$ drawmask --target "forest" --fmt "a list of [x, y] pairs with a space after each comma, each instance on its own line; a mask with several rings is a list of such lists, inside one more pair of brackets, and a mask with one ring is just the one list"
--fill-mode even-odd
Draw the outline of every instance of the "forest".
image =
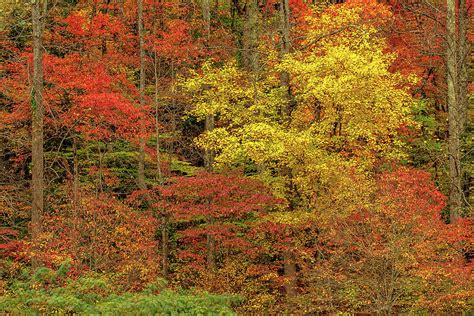
[[472, 1], [455, 0], [1, 0], [0, 5], [0, 315], [42, 314], [95, 315], [364, 315], [429, 314], [468, 315], [474, 311], [472, 186], [474, 182], [472, 75]]

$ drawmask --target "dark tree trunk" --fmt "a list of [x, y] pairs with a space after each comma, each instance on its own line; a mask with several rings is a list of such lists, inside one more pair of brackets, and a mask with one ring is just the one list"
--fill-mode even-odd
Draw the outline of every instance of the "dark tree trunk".
[[462, 120], [463, 120], [463, 111], [459, 96], [459, 66], [458, 59], [459, 53], [456, 28], [456, 0], [447, 0], [447, 18], [446, 22], [447, 34], [447, 50], [446, 54], [447, 76], [447, 84], [448, 88], [447, 93], [448, 115], [448, 155], [449, 177], [450, 184], [449, 195], [450, 221], [454, 221], [460, 216], [463, 204], [462, 187], [461, 156], [461, 148], [460, 144]]
[[[31, 231], [32, 241], [37, 240], [42, 231], [42, 216], [44, 209], [44, 151], [43, 147], [44, 139], [44, 130], [43, 132], [44, 120], [43, 89], [44, 82], [43, 75], [43, 35], [45, 22], [44, 22], [47, 9], [47, 0], [36, 0], [32, 6], [33, 34], [33, 82], [31, 102], [32, 112], [32, 209], [31, 218], [32, 222]], [[32, 260], [33, 266], [37, 266], [36, 258]]]
[[[139, 91], [140, 97], [140, 105], [143, 110], [145, 103], [145, 58], [144, 37], [143, 14], [143, 0], [138, 0], [138, 21], [139, 43], [140, 69]], [[145, 190], [146, 188], [144, 171], [145, 151], [145, 140], [142, 135], [140, 135], [139, 142], [138, 167], [138, 186], [140, 190]], [[141, 127], [141, 132], [144, 133], [144, 125], [142, 122]]]

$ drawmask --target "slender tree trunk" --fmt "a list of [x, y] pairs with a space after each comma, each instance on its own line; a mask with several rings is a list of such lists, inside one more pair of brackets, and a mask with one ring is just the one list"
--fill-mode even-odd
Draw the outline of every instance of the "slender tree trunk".
[[[156, 176], [159, 183], [163, 183], [163, 176], [161, 168], [160, 138], [159, 119], [159, 80], [161, 73], [161, 61], [159, 62], [156, 50], [154, 52], [154, 76], [155, 92], [154, 98], [155, 112], [156, 146], [156, 169], [157, 167]], [[166, 213], [162, 215], [161, 238], [161, 266], [163, 278], [167, 279], [169, 274], [169, 217]], [[155, 19], [153, 25], [153, 33], [156, 39], [157, 31], [157, 21], [161, 27], [161, 19], [157, 12], [157, 6], [154, 7]]]
[[449, 196], [450, 220], [454, 221], [460, 216], [463, 202], [462, 195], [462, 181], [460, 149], [460, 135], [462, 119], [462, 111], [460, 101], [458, 95], [459, 87], [458, 62], [457, 64], [458, 46], [456, 32], [456, 0], [447, 0], [447, 19], [446, 23], [447, 31], [447, 56], [446, 60], [447, 70], [447, 84], [448, 88], [447, 92], [448, 114], [448, 158], [450, 187]]
[[213, 272], [215, 272], [216, 266], [215, 247], [215, 240], [211, 235], [207, 235], [207, 240], [206, 244], [207, 248], [207, 267], [208, 271]]
[[[469, 16], [467, 8], [466, 0], [459, 0], [459, 6], [458, 10], [459, 18], [459, 40], [458, 53], [459, 77], [458, 102], [460, 103], [461, 115], [460, 132], [459, 132], [461, 140], [464, 139], [464, 135], [466, 127], [467, 116], [470, 104], [469, 97], [469, 89], [468, 87], [470, 82], [469, 71], [469, 62], [471, 47], [468, 37], [469, 29]], [[464, 177], [463, 166], [463, 158], [461, 155], [460, 160], [460, 165], [461, 179], [460, 184], [461, 196], [463, 205], [468, 204], [464, 188], [469, 186], [469, 178]], [[463, 147], [463, 143], [461, 143], [461, 148]]]
[[[213, 150], [205, 149], [204, 158], [204, 164], [207, 171], [212, 171], [212, 167], [214, 160], [214, 154]], [[208, 132], [212, 131], [214, 128], [214, 116], [212, 115], [207, 115], [205, 119], [205, 131]]]
[[[207, 234], [206, 246], [207, 254], [207, 267], [208, 271], [213, 272], [215, 272], [216, 268], [216, 265], [215, 240], [213, 236], [209, 234]], [[213, 219], [208, 219], [208, 224], [211, 225], [214, 223]]]
[[103, 193], [104, 190], [103, 185], [104, 180], [103, 167], [103, 157], [104, 155], [102, 150], [101, 143], [99, 143], [98, 146], [99, 165], [98, 168], [98, 183], [97, 187], [96, 196], [98, 199], [99, 195], [99, 194]]
[[[206, 238], [206, 248], [207, 256], [206, 258], [207, 262], [207, 267], [208, 271], [213, 272], [215, 272], [216, 268], [216, 254], [215, 239], [211, 234], [207, 233]], [[207, 222], [208, 226], [212, 226], [214, 223], [214, 219], [211, 217], [207, 217]], [[208, 204], [210, 205], [211, 201], [209, 199]]]
[[459, 31], [458, 46], [458, 61], [457, 63], [459, 67], [458, 74], [458, 101], [460, 104], [461, 113], [460, 134], [461, 137], [465, 130], [468, 103], [468, 85], [469, 81], [468, 74], [468, 60], [470, 51], [470, 47], [467, 36], [468, 32], [468, 23], [469, 16], [468, 16], [466, 0], [458, 0], [458, 10], [459, 20], [458, 27]]
[[[155, 48], [153, 61], [154, 65], [154, 89], [155, 87], [154, 95], [155, 117], [156, 148], [156, 169], [156, 180], [161, 184], [163, 181], [163, 176], [161, 166], [160, 140], [159, 103], [159, 79], [161, 75], [161, 59], [160, 62], [157, 53]], [[158, 8], [156, 4], [154, 7], [154, 13], [155, 17], [153, 21], [153, 34], [156, 39], [157, 37], [157, 27], [160, 27], [161, 17], [158, 12]]]
[[71, 213], [71, 217], [72, 225], [71, 229], [73, 238], [72, 239], [72, 243], [69, 245], [72, 250], [77, 253], [79, 250], [79, 245], [81, 242], [81, 231], [78, 226], [80, 226], [81, 221], [80, 220], [81, 216], [80, 211], [80, 197], [79, 186], [80, 182], [79, 175], [79, 161], [77, 151], [77, 136], [73, 134], [72, 138], [73, 142], [73, 178], [73, 207]]
[[284, 274], [286, 278], [285, 289], [286, 295], [290, 297], [295, 295], [296, 291], [296, 267], [293, 254], [289, 251], [285, 251], [283, 255], [284, 259]]
[[[210, 0], [202, 0], [202, 11], [203, 19], [205, 23], [206, 43], [206, 47], [209, 47], [210, 38], [211, 34], [211, 23], [210, 19], [211, 15], [210, 8]], [[204, 164], [207, 171], [212, 171], [212, 166], [214, 159], [214, 151], [207, 149], [205, 149], [204, 156]], [[205, 132], [211, 132], [214, 128], [214, 115], [207, 115], [205, 118]]]
[[169, 219], [167, 215], [163, 215], [163, 222], [161, 230], [162, 240], [162, 273], [164, 278], [168, 278], [169, 270], [169, 233], [168, 229], [169, 225]]
[[[290, 30], [289, 17], [290, 13], [288, 0], [280, 0], [279, 6], [280, 24], [281, 39], [280, 46], [280, 58], [282, 59], [289, 53], [290, 39], [289, 34]], [[287, 250], [284, 254], [284, 274], [287, 279], [285, 287], [286, 294], [289, 296], [295, 295], [296, 289], [296, 267], [293, 254]], [[288, 72], [285, 71], [280, 73], [280, 82], [286, 91], [286, 103], [282, 112], [283, 120], [290, 122], [291, 102], [289, 76]], [[289, 194], [293, 196], [292, 174], [290, 168], [286, 168], [283, 173], [287, 176], [289, 183]], [[293, 208], [290, 205], [290, 212]]]
[[72, 220], [76, 221], [77, 219], [78, 211], [80, 202], [79, 197], [79, 171], [77, 151], [77, 141], [76, 136], [73, 136], [73, 195], [74, 219]]
[[[43, 34], [45, 22], [44, 21], [47, 10], [47, 0], [36, 0], [32, 6], [33, 34], [33, 81], [31, 102], [32, 112], [32, 215], [31, 213], [32, 221], [31, 234], [33, 242], [37, 240], [42, 231], [42, 216], [44, 209], [44, 151], [43, 147], [44, 139], [44, 133], [43, 128], [44, 122], [43, 87], [44, 82], [43, 75]], [[32, 265], [37, 266], [38, 262], [33, 258]]]
[[161, 184], [163, 179], [162, 175], [161, 166], [160, 141], [159, 118], [159, 103], [158, 98], [159, 94], [158, 83], [159, 78], [158, 71], [158, 60], [156, 52], [154, 54], [154, 70], [155, 92], [154, 100], [155, 106], [155, 118], [156, 140], [156, 169], [157, 167], [156, 176], [157, 179]]
[[175, 137], [176, 137], [175, 133], [177, 128], [176, 125], [176, 104], [177, 106], [176, 97], [176, 89], [174, 84], [176, 80], [176, 73], [173, 60], [172, 62], [171, 60], [171, 76], [173, 84], [171, 89], [172, 97], [172, 102], [171, 125], [171, 130], [172, 136], [169, 138], [168, 157], [169, 174], [171, 177], [172, 171], [173, 155], [175, 148]]
[[[280, 30], [281, 34], [280, 51], [280, 58], [282, 59], [289, 53], [290, 45], [290, 41], [289, 34], [290, 30], [289, 17], [289, 5], [288, 0], [280, 0], [279, 14], [280, 16]], [[287, 71], [280, 72], [280, 80], [281, 86], [285, 88], [286, 94], [286, 103], [284, 106], [282, 113], [284, 120], [289, 120], [291, 109], [291, 95], [290, 90], [289, 75]]]
[[203, 19], [205, 23], [205, 29], [206, 39], [208, 43], [210, 39], [210, 31], [211, 27], [210, 18], [210, 0], [202, 0], [202, 13]]
[[[143, 14], [143, 0], [138, 0], [138, 21], [139, 43], [140, 69], [139, 91], [140, 97], [140, 106], [143, 111], [145, 103], [145, 58], [144, 37]], [[138, 186], [140, 190], [145, 190], [146, 188], [144, 171], [145, 151], [145, 140], [143, 134], [141, 134], [139, 140], [138, 179]], [[144, 125], [145, 124], [141, 123], [141, 133], [145, 132], [144, 131]]]
[[[290, 46], [290, 34], [289, 36], [290, 30], [289, 17], [290, 13], [288, 0], [280, 0], [279, 9], [280, 20], [280, 24], [281, 40], [280, 45], [281, 59], [289, 52]], [[289, 79], [285, 78], [285, 80], [282, 80], [285, 86], [289, 86]]]

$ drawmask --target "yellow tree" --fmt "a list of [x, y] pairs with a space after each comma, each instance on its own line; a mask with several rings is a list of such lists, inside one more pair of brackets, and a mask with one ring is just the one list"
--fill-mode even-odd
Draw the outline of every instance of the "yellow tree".
[[[344, 181], [353, 181], [352, 176], [367, 179], [378, 162], [403, 159], [403, 143], [399, 137], [398, 127], [412, 125], [410, 110], [413, 101], [407, 88], [414, 79], [389, 71], [395, 55], [385, 53], [386, 45], [372, 22], [365, 22], [364, 10], [359, 6], [348, 6], [336, 14], [329, 12], [309, 19], [305, 50], [291, 54], [281, 63], [272, 69], [267, 69], [266, 76], [255, 83], [248, 75], [231, 62], [221, 67], [215, 67], [209, 62], [190, 79], [182, 80], [182, 85], [191, 97], [193, 108], [189, 114], [203, 120], [208, 114], [216, 118], [216, 128], [211, 132], [205, 132], [195, 141], [199, 146], [216, 152], [216, 166], [254, 166], [259, 176], [272, 184], [276, 192], [289, 200], [298, 199], [298, 205], [307, 207], [309, 202], [314, 201], [316, 192], [331, 190], [331, 186], [340, 187]], [[287, 99], [278, 77], [280, 71], [289, 72], [291, 79], [291, 86], [296, 102], [285, 111]], [[298, 197], [286, 195], [288, 176], [280, 170], [290, 167], [292, 184], [297, 187]], [[339, 192], [346, 200], [348, 192]], [[266, 65], [275, 64], [268, 60]]]
[[[287, 203], [280, 211], [270, 214], [267, 220], [295, 226], [312, 220], [321, 227], [336, 216], [345, 217], [363, 207], [370, 207], [375, 190], [374, 173], [378, 165], [404, 158], [403, 143], [398, 132], [400, 127], [414, 125], [410, 117], [413, 100], [407, 88], [415, 79], [391, 72], [390, 67], [396, 56], [386, 53], [387, 45], [377, 30], [377, 25], [363, 6], [349, 4], [309, 18], [303, 50], [287, 55], [282, 62], [278, 62], [278, 52], [268, 53], [268, 60], [261, 60], [262, 70], [259, 80], [253, 80], [251, 76], [232, 62], [219, 66], [207, 63], [189, 79], [181, 81], [181, 85], [188, 94], [193, 107], [189, 114], [204, 122], [207, 115], [215, 118], [215, 128], [200, 135], [196, 140], [198, 147], [216, 152], [215, 163], [216, 169], [241, 167], [271, 185], [276, 195], [285, 199]], [[287, 262], [301, 262], [305, 254], [300, 251], [302, 243], [295, 240], [287, 245], [288, 250], [283, 253], [286, 273]], [[373, 2], [373, 11], [379, 11], [380, 23], [390, 18], [389, 10]], [[281, 84], [279, 73], [289, 73], [289, 84], [292, 97], [288, 99], [288, 88]], [[288, 275], [288, 284], [296, 284], [294, 275]]]

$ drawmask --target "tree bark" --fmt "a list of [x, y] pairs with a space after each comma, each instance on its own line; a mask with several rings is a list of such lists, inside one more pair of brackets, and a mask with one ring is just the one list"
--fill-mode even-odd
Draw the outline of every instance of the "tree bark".
[[[139, 88], [140, 100], [140, 106], [143, 111], [145, 103], [145, 58], [144, 37], [143, 14], [143, 0], [138, 0], [138, 21], [139, 43], [140, 72]], [[141, 134], [139, 138], [138, 173], [138, 186], [140, 190], [145, 190], [146, 188], [144, 171], [145, 149], [145, 140], [143, 135], [144, 129], [144, 125], [145, 124], [141, 123]]]
[[[207, 234], [206, 238], [207, 238], [206, 242], [207, 258], [207, 268], [209, 272], [215, 272], [216, 268], [216, 252], [215, 254], [216, 249], [215, 244], [215, 240], [213, 236], [209, 234]], [[208, 224], [212, 226], [214, 222], [213, 219], [208, 219]]]
[[[289, 34], [290, 30], [289, 17], [290, 13], [289, 8], [289, 4], [288, 0], [280, 0], [279, 8], [280, 22], [280, 29], [281, 35], [280, 50], [282, 59], [289, 51], [290, 47], [290, 36]], [[288, 80], [286, 80], [284, 85], [288, 85]]]
[[[289, 31], [290, 33], [289, 15], [290, 13], [288, 0], [280, 0], [279, 6], [280, 24], [281, 39], [280, 44], [280, 58], [282, 59], [289, 53], [290, 45], [290, 38]], [[293, 254], [289, 251], [285, 251], [283, 255], [284, 257], [284, 273], [286, 278], [285, 291], [287, 296], [291, 296], [295, 295], [296, 289], [296, 267]], [[283, 119], [288, 122], [290, 121], [292, 97], [291, 98], [289, 76], [288, 72], [284, 71], [280, 73], [280, 85], [285, 88], [286, 94], [286, 103], [283, 108], [282, 115]], [[290, 200], [293, 196], [292, 174], [288, 167], [283, 172], [288, 178]], [[290, 212], [294, 209], [293, 202], [290, 205]]]
[[207, 248], [207, 267], [208, 271], [213, 272], [215, 271], [216, 267], [215, 248], [215, 240], [211, 235], [207, 235], [207, 240], [206, 244]]
[[74, 220], [76, 220], [77, 219], [78, 211], [80, 203], [79, 196], [79, 165], [77, 153], [77, 141], [76, 136], [73, 136], [73, 193], [74, 215]]
[[[205, 149], [204, 158], [204, 164], [207, 171], [212, 171], [212, 167], [214, 160], [214, 154], [213, 150]], [[212, 131], [214, 128], [214, 116], [212, 115], [207, 115], [205, 119], [205, 131], [208, 132]]]
[[[207, 49], [209, 47], [211, 32], [211, 23], [210, 16], [211, 18], [210, 4], [210, 0], [202, 0], [202, 13], [203, 19], [205, 23], [206, 45]], [[214, 151], [207, 149], [205, 149], [204, 154], [204, 165], [207, 171], [212, 171], [212, 167], [214, 160]], [[205, 120], [205, 132], [211, 132], [214, 128], [214, 115], [206, 115]]]
[[[172, 133], [172, 135], [169, 139], [168, 144], [168, 158], [169, 174], [171, 177], [172, 171], [173, 157], [173, 153], [175, 150], [175, 139], [176, 137], [175, 132], [177, 127], [176, 120], [176, 105], [177, 107], [176, 89], [175, 85], [172, 85], [171, 89], [172, 99], [172, 108], [170, 129]], [[175, 82], [176, 78], [176, 73], [173, 60], [171, 62], [171, 74], [172, 82]]]
[[460, 134], [462, 122], [462, 107], [459, 101], [459, 95], [458, 52], [458, 45], [456, 33], [456, 0], [447, 0], [447, 18], [446, 22], [447, 34], [447, 55], [446, 59], [447, 71], [447, 84], [448, 88], [447, 93], [448, 115], [448, 160], [450, 187], [449, 190], [449, 198], [450, 218], [451, 222], [455, 221], [461, 214], [463, 201], [462, 192], [462, 178], [461, 167], [460, 144]]
[[[208, 270], [212, 272], [215, 271], [216, 264], [215, 259], [215, 240], [211, 235], [207, 234], [206, 238], [207, 238], [206, 244], [207, 254], [207, 266]], [[206, 47], [209, 47], [211, 33], [210, 10], [210, 0], [202, 0], [202, 12], [203, 18], [205, 22], [206, 40]], [[205, 149], [204, 157], [204, 161], [205, 167], [207, 171], [212, 171], [212, 166], [214, 158], [214, 154], [212, 150]], [[205, 120], [205, 132], [211, 132], [214, 128], [214, 115], [206, 115]], [[208, 222], [210, 224], [213, 222], [209, 219]]]
[[168, 278], [169, 272], [169, 233], [168, 228], [169, 224], [169, 220], [167, 215], [163, 215], [163, 222], [161, 230], [162, 240], [162, 272], [164, 279]]
[[465, 129], [466, 120], [468, 104], [468, 85], [469, 81], [468, 74], [468, 60], [470, 51], [470, 47], [467, 36], [468, 32], [468, 16], [466, 0], [459, 0], [458, 9], [458, 13], [459, 17], [458, 22], [459, 35], [458, 42], [458, 61], [457, 63], [459, 67], [458, 76], [458, 101], [460, 104], [461, 113], [460, 136], [464, 133]]
[[245, 68], [254, 72], [257, 73], [259, 68], [258, 45], [258, 4], [256, 0], [247, 0], [245, 8], [245, 23], [243, 28], [242, 43], [242, 61], [244, 68]]
[[[154, 69], [154, 95], [155, 117], [155, 123], [156, 145], [156, 180], [161, 184], [163, 181], [163, 176], [161, 166], [160, 140], [160, 131], [159, 108], [159, 79], [161, 75], [161, 59], [160, 61], [155, 48], [153, 61]], [[161, 16], [158, 12], [157, 6], [155, 4], [154, 9], [154, 14], [155, 16], [153, 22], [153, 34], [156, 39], [157, 37], [157, 27], [160, 27], [161, 21]]]
[[159, 80], [158, 71], [158, 60], [156, 52], [154, 54], [154, 70], [155, 92], [154, 100], [155, 106], [155, 118], [156, 140], [156, 169], [157, 167], [156, 176], [157, 180], [162, 184], [163, 178], [161, 168], [160, 140], [159, 119], [159, 106], [158, 97], [159, 93], [158, 88], [158, 78]]
[[[42, 231], [42, 216], [44, 209], [44, 151], [43, 147], [44, 139], [44, 115], [43, 92], [44, 79], [43, 76], [43, 35], [45, 22], [44, 22], [47, 9], [47, 0], [36, 0], [32, 6], [33, 34], [33, 81], [31, 101], [32, 111], [32, 208], [31, 219], [32, 223], [31, 230], [31, 236], [33, 241], [37, 241]], [[34, 258], [32, 261], [33, 266], [37, 266], [38, 262]]]
[[284, 274], [286, 279], [285, 288], [286, 295], [290, 297], [295, 295], [296, 293], [296, 266], [294, 260], [293, 254], [289, 251], [285, 251], [283, 255], [284, 259]]
[[[290, 46], [290, 39], [289, 34], [290, 30], [289, 17], [289, 5], [288, 0], [280, 0], [279, 8], [280, 22], [281, 41], [280, 42], [280, 58], [284, 59], [289, 52]], [[289, 117], [291, 113], [291, 105], [292, 101], [290, 89], [289, 74], [287, 71], [282, 71], [280, 74], [280, 80], [281, 86], [285, 88], [286, 96], [285, 94], [286, 102], [283, 108], [282, 115], [285, 120], [289, 120]]]
[[210, 18], [210, 0], [202, 0], [202, 13], [203, 19], [205, 23], [205, 29], [206, 39], [208, 43], [210, 39], [210, 31], [211, 27]]

